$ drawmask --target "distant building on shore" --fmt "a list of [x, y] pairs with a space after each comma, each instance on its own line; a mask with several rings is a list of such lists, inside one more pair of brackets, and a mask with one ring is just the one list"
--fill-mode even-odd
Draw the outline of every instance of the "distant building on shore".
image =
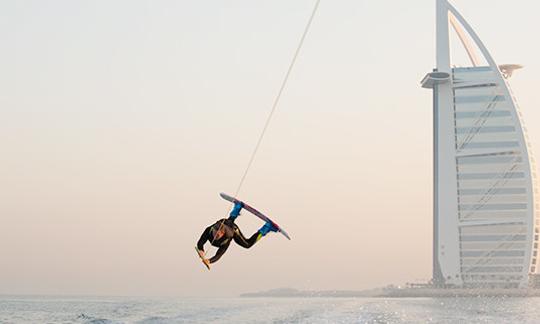
[[[536, 173], [525, 129], [518, 107], [507, 80], [519, 66], [515, 64], [497, 65], [494, 60], [472, 28], [456, 9], [445, 0], [437, 0], [436, 55], [436, 68], [422, 80], [422, 87], [433, 89], [434, 160], [434, 200], [433, 285], [437, 287], [456, 288], [478, 288], [519, 289], [533, 286], [540, 287], [538, 248], [539, 234], [539, 207], [537, 198]], [[450, 25], [455, 31], [471, 62], [470, 66], [456, 67], [452, 65], [450, 51]]]

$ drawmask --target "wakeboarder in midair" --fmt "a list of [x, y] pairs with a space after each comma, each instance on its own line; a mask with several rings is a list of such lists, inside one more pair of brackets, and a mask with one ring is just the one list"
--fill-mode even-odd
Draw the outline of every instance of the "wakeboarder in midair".
[[[239, 228], [234, 222], [239, 215], [243, 207], [243, 203], [238, 201], [234, 205], [233, 209], [230, 213], [228, 218], [221, 219], [212, 225], [206, 228], [202, 234], [197, 244], [198, 254], [209, 269], [209, 264], [217, 262], [228, 248], [232, 240], [239, 245], [247, 249], [251, 247], [269, 232], [275, 232], [278, 230], [269, 220], [257, 231], [249, 238], [246, 238], [242, 233]], [[218, 248], [215, 255], [209, 259], [205, 258], [204, 244], [210, 240], [210, 244]]]

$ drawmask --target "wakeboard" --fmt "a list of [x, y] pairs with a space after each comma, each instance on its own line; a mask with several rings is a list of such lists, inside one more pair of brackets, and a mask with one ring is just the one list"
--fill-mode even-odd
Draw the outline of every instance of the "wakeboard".
[[209, 262], [199, 250], [196, 246], [195, 249], [202, 262], [206, 267], [209, 271], [210, 269], [210, 264]]
[[262, 220], [266, 222], [271, 222], [274, 227], [277, 228], [277, 232], [281, 233], [283, 235], [288, 239], [291, 240], [290, 236], [288, 234], [285, 230], [272, 220], [268, 217], [256, 209], [247, 204], [246, 202], [239, 200], [224, 193], [220, 193], [220, 196], [224, 199], [228, 201], [233, 203], [240, 202], [243, 204], [243, 209], [247, 210], [247, 211], [256, 216]]

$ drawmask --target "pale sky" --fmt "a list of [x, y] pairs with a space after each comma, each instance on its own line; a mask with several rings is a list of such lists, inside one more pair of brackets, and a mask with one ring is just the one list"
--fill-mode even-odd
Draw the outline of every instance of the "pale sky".
[[[0, 221], [0, 294], [68, 294], [218, 296], [283, 287], [306, 289], [364, 289], [431, 278], [432, 199], [432, 94], [418, 83], [435, 65], [435, 0], [390, 1], [322, 0], [309, 35], [240, 196], [281, 224], [293, 236], [291, 241], [271, 233], [249, 250], [233, 245], [209, 273], [201, 264], [193, 248], [204, 228], [227, 214], [231, 205], [218, 197], [220, 191], [233, 193], [244, 170], [315, 1], [309, 0], [235, 1], [42, 1], [0, 0]], [[538, 41], [540, 2], [529, 0], [454, 0], [454, 4], [480, 36], [497, 63], [518, 63], [526, 66], [510, 79], [537, 157], [540, 152], [540, 46]], [[245, 211], [237, 223], [248, 236], [263, 223]]]

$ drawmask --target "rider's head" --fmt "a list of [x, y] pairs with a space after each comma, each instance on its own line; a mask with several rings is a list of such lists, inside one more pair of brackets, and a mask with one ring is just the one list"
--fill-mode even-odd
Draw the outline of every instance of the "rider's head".
[[214, 234], [214, 239], [217, 240], [221, 238], [222, 238], [225, 233], [225, 230], [223, 228], [219, 228], [221, 229], [216, 230]]

